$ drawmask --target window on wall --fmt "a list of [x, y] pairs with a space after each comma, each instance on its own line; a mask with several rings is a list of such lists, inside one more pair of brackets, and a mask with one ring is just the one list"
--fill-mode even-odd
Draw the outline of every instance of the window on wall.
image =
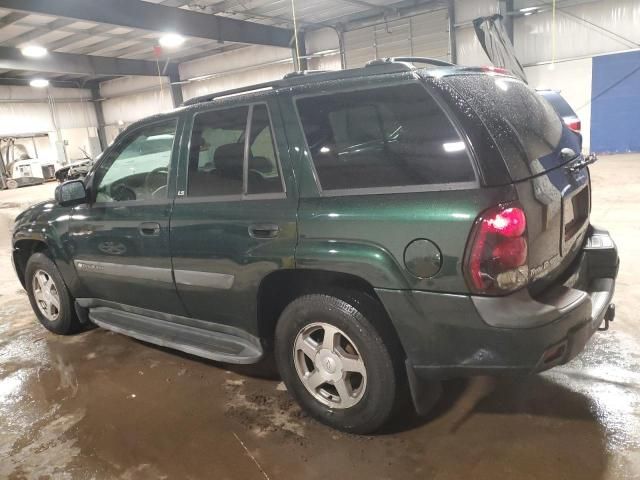
[[128, 135], [106, 161], [101, 163], [96, 175], [97, 180], [96, 201], [101, 202], [116, 202], [121, 201], [162, 199], [167, 197], [167, 184], [173, 144], [176, 132], [177, 120], [173, 119], [165, 122], [156, 123], [135, 130]]
[[277, 159], [269, 117], [266, 105], [254, 105], [248, 143], [248, 158], [246, 163], [247, 173], [247, 185], [244, 189], [245, 150], [246, 132], [250, 108], [246, 106], [200, 113], [195, 116], [190, 145], [188, 183], [188, 195], [192, 197], [233, 195], [273, 193], [283, 192], [281, 176]]
[[323, 190], [336, 190], [385, 187], [399, 187], [475, 181], [475, 174], [464, 142], [441, 108], [422, 86], [414, 84], [353, 91], [297, 99], [297, 106], [314, 165]]

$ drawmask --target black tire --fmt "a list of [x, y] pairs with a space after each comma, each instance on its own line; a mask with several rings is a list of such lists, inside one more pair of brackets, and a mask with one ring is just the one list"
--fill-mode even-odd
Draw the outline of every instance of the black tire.
[[[406, 376], [402, 368], [404, 355], [382, 306], [367, 294], [340, 292], [334, 295], [322, 294], [310, 294], [297, 298], [288, 305], [281, 315], [276, 328], [275, 347], [276, 360], [280, 374], [288, 390], [305, 410], [317, 420], [339, 430], [359, 434], [367, 434], [378, 430], [392, 418], [398, 406], [407, 398]], [[299, 333], [319, 321], [336, 327], [346, 334], [358, 351], [366, 369], [366, 384], [361, 399], [354, 405], [347, 408], [333, 408], [315, 398], [303, 383], [296, 368], [294, 345]], [[314, 365], [314, 371], [320, 368]]]
[[[26, 290], [33, 309], [38, 319], [43, 326], [52, 332], [61, 335], [69, 335], [77, 332], [80, 328], [80, 323], [75, 312], [73, 299], [68, 290], [59, 271], [53, 261], [43, 253], [35, 253], [28, 260], [25, 271], [25, 280]], [[58, 293], [60, 306], [56, 320], [49, 320], [41, 311], [34, 294], [33, 280], [34, 274], [39, 271], [44, 271], [52, 280]]]

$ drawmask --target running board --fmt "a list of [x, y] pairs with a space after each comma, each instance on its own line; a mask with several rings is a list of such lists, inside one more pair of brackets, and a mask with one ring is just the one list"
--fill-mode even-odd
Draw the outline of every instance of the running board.
[[192, 326], [154, 318], [101, 306], [89, 309], [89, 319], [102, 328], [126, 335], [146, 342], [178, 350], [186, 353], [216, 361], [239, 364], [250, 364], [258, 362], [263, 357], [263, 351], [257, 339], [247, 339], [225, 332], [216, 331], [209, 328]]

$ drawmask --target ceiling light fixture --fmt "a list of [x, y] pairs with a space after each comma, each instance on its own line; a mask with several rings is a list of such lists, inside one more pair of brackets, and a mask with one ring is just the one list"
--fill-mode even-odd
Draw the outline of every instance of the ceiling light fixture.
[[519, 11], [523, 13], [529, 12], [533, 12], [532, 13], [538, 10], [540, 8], [538, 7], [524, 7], [526, 8], [521, 8]]
[[48, 86], [50, 82], [46, 79], [38, 78], [39, 79], [34, 79], [30, 81], [30, 86], [37, 88], [43, 88]]
[[168, 33], [159, 38], [159, 42], [161, 46], [168, 48], [175, 48], [181, 46], [185, 42], [185, 38], [181, 35], [176, 33]]
[[39, 46], [35, 45], [32, 45], [21, 48], [21, 52], [25, 57], [39, 58], [44, 57], [48, 52], [46, 48]]

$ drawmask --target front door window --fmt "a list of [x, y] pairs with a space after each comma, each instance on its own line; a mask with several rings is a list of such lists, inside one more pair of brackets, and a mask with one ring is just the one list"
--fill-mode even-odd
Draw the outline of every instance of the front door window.
[[132, 132], [120, 145], [98, 168], [96, 175], [96, 202], [118, 202], [122, 201], [166, 199], [167, 195], [168, 174], [176, 131], [177, 119], [172, 120], [143, 127]]

